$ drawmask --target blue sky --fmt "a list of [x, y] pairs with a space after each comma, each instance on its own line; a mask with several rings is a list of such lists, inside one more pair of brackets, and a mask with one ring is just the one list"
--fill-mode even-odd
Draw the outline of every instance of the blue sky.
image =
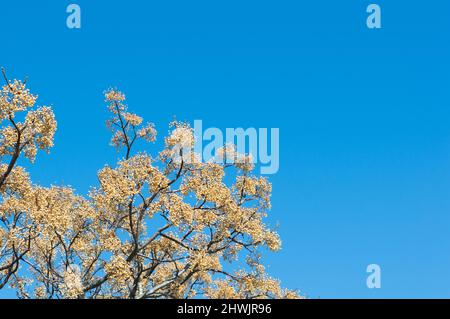
[[[96, 172], [107, 163], [115, 163], [118, 154], [108, 144], [110, 136], [104, 125], [107, 115], [101, 92], [115, 85], [127, 94], [130, 109], [156, 124], [161, 139], [173, 118], [190, 121], [201, 118], [205, 127], [280, 127], [280, 171], [270, 178], [273, 184], [273, 208], [270, 219], [273, 224], [279, 222], [284, 250], [266, 257], [271, 274], [280, 278], [286, 287], [300, 289], [311, 297], [332, 298], [431, 298], [450, 297], [450, 64], [450, 2], [434, 0], [425, 2], [371, 0], [382, 7], [382, 30], [370, 30], [365, 26], [367, 1], [360, 0], [346, 1], [252, 1], [75, 1], [82, 9], [82, 30], [71, 30], [66, 27], [66, 7], [71, 1], [17, 1], [2, 2], [0, 9], [0, 26], [2, 33], [0, 64], [6, 68], [11, 79], [28, 75], [30, 88], [39, 95], [41, 104], [52, 104], [57, 117], [59, 129], [50, 155], [40, 154], [35, 165], [29, 168], [33, 181], [44, 185], [68, 183], [84, 194], [96, 181]], [[373, 262], [382, 267], [382, 289], [371, 290], [366, 287], [366, 266]]]

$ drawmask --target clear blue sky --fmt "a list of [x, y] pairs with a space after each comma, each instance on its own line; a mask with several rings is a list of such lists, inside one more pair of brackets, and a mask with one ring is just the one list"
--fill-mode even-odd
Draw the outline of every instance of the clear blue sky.
[[[298, 1], [231, 0], [223, 1], [76, 1], [82, 8], [82, 30], [69, 30], [65, 25], [67, 1], [18, 1], [3, 1], [0, 7], [1, 48], [0, 65], [6, 67], [11, 78], [29, 75], [29, 86], [40, 95], [40, 103], [53, 105], [59, 125], [55, 146], [50, 155], [39, 155], [36, 165], [29, 168], [34, 182], [42, 184], [70, 184], [83, 194], [96, 182], [96, 172], [106, 163], [114, 163], [117, 153], [108, 144], [110, 135], [103, 125], [107, 115], [101, 92], [110, 86], [116, 86], [126, 92], [131, 109], [157, 125], [161, 139], [174, 115], [181, 120], [203, 119], [204, 126], [229, 127], [280, 127], [280, 172], [272, 177], [273, 197], [272, 224], [279, 222], [284, 246], [280, 253], [267, 255], [270, 272], [290, 288], [298, 288], [312, 297], [377, 297], [450, 297], [450, 4], [447, 0], [426, 2], [362, 0]], [[383, 30], [368, 30], [365, 24], [366, 6], [372, 2], [381, 4]], [[378, 263], [382, 269], [382, 289], [366, 289], [366, 265]]]

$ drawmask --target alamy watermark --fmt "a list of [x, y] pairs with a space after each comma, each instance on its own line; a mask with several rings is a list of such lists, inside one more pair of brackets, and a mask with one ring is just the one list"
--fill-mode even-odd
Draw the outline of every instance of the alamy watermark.
[[256, 128], [252, 127], [248, 128], [227, 128], [224, 130], [214, 127], [204, 128], [202, 120], [195, 120], [193, 129], [187, 128], [176, 128], [172, 133], [172, 138], [175, 142], [172, 148], [172, 159], [177, 162], [183, 161], [187, 163], [192, 161], [205, 163], [209, 162], [221, 164], [236, 164], [243, 166], [254, 166], [258, 164], [261, 174], [274, 174], [278, 172], [279, 168], [279, 128]]
[[376, 4], [370, 4], [367, 8], [366, 10], [369, 15], [367, 18], [366, 23], [368, 28], [371, 29], [381, 29], [381, 9], [380, 5]]
[[[66, 9], [66, 13], [68, 14], [66, 21], [66, 26], [70, 29], [81, 29], [81, 9], [80, 5], [76, 4], [69, 4]], [[369, 4], [366, 9], [366, 11], [369, 15], [366, 20], [366, 24], [369, 29], [381, 29], [381, 9], [380, 5], [376, 4]]]
[[79, 5], [77, 4], [69, 4], [66, 9], [66, 13], [70, 13], [69, 14], [66, 20], [66, 24], [69, 29], [80, 29], [81, 27], [81, 9]]
[[381, 287], [381, 267], [377, 264], [371, 264], [367, 266], [366, 271], [369, 274], [366, 281], [366, 284], [369, 289], [380, 289]]

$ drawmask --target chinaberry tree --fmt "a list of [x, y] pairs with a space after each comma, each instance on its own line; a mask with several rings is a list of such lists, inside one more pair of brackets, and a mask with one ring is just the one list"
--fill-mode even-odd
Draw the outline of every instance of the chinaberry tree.
[[270, 208], [271, 185], [265, 178], [254, 175], [252, 162], [243, 154], [238, 154], [231, 145], [226, 145], [220, 152], [221, 156], [241, 160], [203, 163], [191, 151], [194, 141], [193, 131], [187, 123], [172, 122], [162, 150], [153, 156], [136, 148], [154, 142], [157, 134], [153, 124], [144, 124], [142, 118], [128, 111], [124, 94], [114, 89], [105, 92], [105, 100], [111, 116], [107, 123], [112, 132], [111, 144], [117, 148], [121, 155], [116, 165], [103, 167], [98, 173], [98, 184], [85, 196], [78, 195], [69, 187], [41, 187], [32, 183], [25, 169], [17, 164], [21, 156], [33, 161], [38, 150], [48, 151], [52, 146], [57, 124], [50, 107], [36, 107], [36, 97], [27, 90], [25, 82], [8, 80], [3, 71], [6, 82], [0, 93], [0, 115], [3, 127], [0, 132], [0, 281], [0, 289], [11, 286], [22, 298], [185, 298], [197, 296], [212, 298], [290, 298], [299, 296], [296, 292], [281, 288], [279, 281], [267, 275], [260, 257], [265, 248], [276, 252], [280, 247], [279, 235], [267, 226], [264, 220]]

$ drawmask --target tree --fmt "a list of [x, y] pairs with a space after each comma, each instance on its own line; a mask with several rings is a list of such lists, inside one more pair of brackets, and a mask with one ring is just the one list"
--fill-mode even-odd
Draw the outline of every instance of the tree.
[[[86, 197], [77, 195], [68, 187], [41, 187], [32, 184], [26, 171], [15, 163], [21, 155], [33, 161], [38, 149], [49, 151], [57, 125], [49, 107], [34, 108], [36, 97], [25, 88], [25, 82], [9, 81], [5, 76], [6, 84], [1, 92], [0, 105], [2, 120], [8, 123], [0, 132], [0, 158], [8, 163], [1, 165], [0, 192], [0, 289], [8, 285], [16, 290], [20, 298], [184, 298], [198, 296], [212, 298], [295, 298], [300, 296], [296, 292], [281, 288], [279, 281], [268, 276], [260, 258], [263, 249], [275, 251], [280, 248], [280, 237], [263, 222], [270, 207], [271, 184], [265, 179], [252, 174], [253, 166], [246, 155], [236, 153], [232, 145], [226, 145], [221, 151], [222, 157], [238, 159], [232, 163], [201, 163], [192, 151], [194, 139], [193, 131], [187, 123], [173, 122], [163, 150], [155, 157], [135, 150], [138, 140], [154, 143], [157, 133], [152, 123], [144, 125], [141, 117], [127, 111], [124, 94], [114, 89], [105, 92], [105, 99], [112, 117], [107, 123], [113, 134], [111, 142], [124, 156], [115, 167], [106, 166], [98, 172], [98, 186], [92, 189]], [[25, 113], [23, 122], [18, 122], [15, 115], [19, 112]]]

